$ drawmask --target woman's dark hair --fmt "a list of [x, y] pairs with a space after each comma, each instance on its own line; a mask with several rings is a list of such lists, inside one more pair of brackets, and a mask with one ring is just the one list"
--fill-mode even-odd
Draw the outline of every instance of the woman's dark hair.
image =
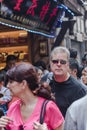
[[41, 83], [39, 86], [37, 73], [35, 68], [32, 64], [23, 62], [24, 63], [20, 63], [15, 66], [7, 71], [6, 75], [8, 80], [13, 80], [19, 82], [23, 82], [21, 81], [26, 80], [29, 86], [29, 88], [32, 92], [33, 91], [37, 89], [38, 90], [36, 94], [42, 97], [44, 97], [48, 99], [52, 98], [51, 97], [51, 91], [48, 90], [48, 87], [44, 87], [43, 83], [42, 85]]
[[44, 61], [40, 60], [38, 61], [34, 64], [36, 67], [41, 67], [42, 70], [45, 70], [46, 69], [46, 65]]

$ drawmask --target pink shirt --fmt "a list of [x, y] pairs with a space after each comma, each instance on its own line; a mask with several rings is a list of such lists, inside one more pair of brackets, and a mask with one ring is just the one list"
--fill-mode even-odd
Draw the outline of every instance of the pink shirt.
[[[28, 118], [26, 122], [23, 122], [20, 110], [20, 106], [21, 102], [22, 101], [18, 100], [11, 104], [11, 105], [7, 113], [7, 114], [13, 121], [13, 123], [11, 123], [7, 126], [7, 130], [22, 130], [18, 127], [21, 125], [23, 125], [24, 130], [33, 130], [33, 122], [35, 121], [39, 121], [40, 117], [40, 113], [42, 104], [44, 100], [44, 98], [38, 97], [38, 100], [35, 108], [33, 112], [29, 118]], [[47, 124], [48, 128], [48, 130], [51, 130], [56, 128], [62, 124], [64, 120], [62, 115], [55, 103], [53, 101], [49, 101], [46, 107], [46, 113], [44, 122]]]

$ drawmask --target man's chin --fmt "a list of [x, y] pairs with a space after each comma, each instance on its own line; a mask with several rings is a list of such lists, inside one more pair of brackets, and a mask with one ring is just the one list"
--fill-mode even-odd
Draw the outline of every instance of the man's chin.
[[64, 74], [57, 72], [59, 73], [54, 74], [57, 76], [62, 76]]

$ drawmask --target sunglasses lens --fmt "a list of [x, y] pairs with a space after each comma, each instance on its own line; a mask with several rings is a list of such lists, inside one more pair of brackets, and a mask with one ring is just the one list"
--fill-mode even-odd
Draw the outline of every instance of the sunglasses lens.
[[66, 64], [66, 61], [64, 60], [60, 60], [61, 65], [62, 64]]
[[58, 60], [53, 60], [51, 61], [55, 64], [58, 64]]

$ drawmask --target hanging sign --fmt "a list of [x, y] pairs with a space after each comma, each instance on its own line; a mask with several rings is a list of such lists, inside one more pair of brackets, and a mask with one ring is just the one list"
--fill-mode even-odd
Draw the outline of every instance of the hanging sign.
[[62, 16], [64, 12], [64, 9], [59, 6], [58, 7], [58, 2], [57, 2], [53, 0], [3, 0], [1, 3], [0, 10], [0, 14], [1, 18], [0, 19], [0, 23], [5, 24], [5, 25], [21, 29], [27, 30], [27, 31], [35, 33], [40, 34], [47, 36], [52, 37], [56, 34], [54, 34], [56, 27], [56, 26], [61, 19]]

